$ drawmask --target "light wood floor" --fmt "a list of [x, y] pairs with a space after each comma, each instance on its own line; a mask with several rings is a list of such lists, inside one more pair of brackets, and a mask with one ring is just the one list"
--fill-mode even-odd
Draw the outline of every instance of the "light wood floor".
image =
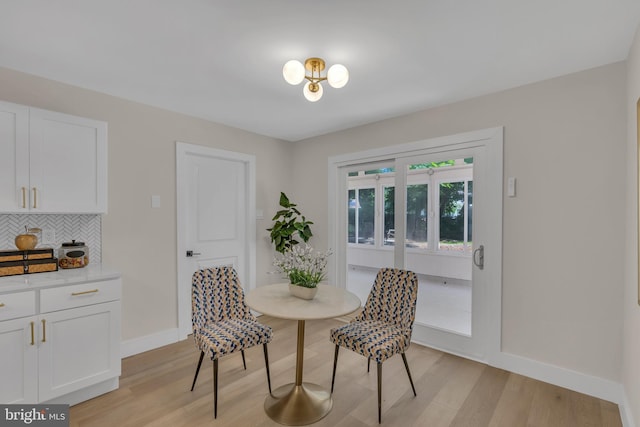
[[[396, 356], [383, 364], [383, 393], [382, 426], [467, 426], [471, 427], [492, 426], [516, 427], [521, 426], [622, 426], [617, 405], [465, 359], [413, 344], [407, 354], [418, 397], [413, 396], [401, 357]], [[247, 350], [247, 371], [243, 370], [240, 355], [230, 355], [220, 360], [218, 419], [213, 419], [212, 363], [205, 359], [194, 392], [189, 391], [199, 354], [192, 339], [123, 359], [120, 389], [72, 407], [70, 411], [70, 426], [223, 426], [236, 427], [259, 426], [280, 426], [267, 417], [263, 409], [264, 400], [268, 392], [261, 345]], [[343, 349], [340, 353], [331, 413], [314, 426], [345, 427], [377, 426], [376, 369], [367, 374], [365, 358]], [[306, 322], [304, 380], [330, 388], [334, 347], [328, 340], [329, 329], [342, 323], [334, 319]], [[274, 341], [268, 346], [273, 389], [293, 381], [295, 374], [296, 322], [262, 316], [260, 320], [274, 328]]]

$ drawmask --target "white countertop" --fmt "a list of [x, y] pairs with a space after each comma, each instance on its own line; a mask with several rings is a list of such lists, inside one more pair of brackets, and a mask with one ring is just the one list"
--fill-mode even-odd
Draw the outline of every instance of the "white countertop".
[[55, 272], [38, 273], [19, 275], [0, 277], [0, 294], [10, 292], [32, 290], [50, 287], [115, 279], [122, 275], [117, 271], [101, 264], [90, 264], [84, 268], [68, 269], [60, 269]]

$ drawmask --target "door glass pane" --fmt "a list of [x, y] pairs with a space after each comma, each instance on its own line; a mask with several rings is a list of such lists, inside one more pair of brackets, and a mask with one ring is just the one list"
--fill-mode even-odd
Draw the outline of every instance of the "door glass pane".
[[348, 190], [348, 229], [347, 233], [348, 237], [348, 243], [356, 243], [356, 214], [358, 203], [355, 195], [357, 190]]
[[357, 172], [351, 173], [347, 176], [348, 194], [348, 240], [346, 262], [348, 271], [346, 289], [358, 296], [364, 305], [369, 294], [377, 273], [381, 267], [394, 267], [394, 257], [393, 242], [394, 221], [395, 217], [394, 183], [395, 171], [392, 163], [375, 163], [362, 166]]
[[471, 264], [470, 249], [472, 218], [473, 158], [417, 162], [406, 167], [406, 187], [402, 189], [406, 197], [406, 204], [402, 209], [395, 206], [395, 171], [391, 168], [365, 168], [348, 176], [348, 243], [347, 264], [349, 269], [347, 287], [365, 302], [379, 267], [394, 267], [396, 254], [394, 250], [396, 233], [395, 212], [405, 216], [405, 268], [418, 274], [419, 286], [416, 320], [418, 324], [467, 336], [471, 335]]
[[471, 211], [470, 207], [473, 171], [472, 159], [459, 159], [410, 164], [407, 169], [406, 204], [406, 244], [405, 259], [407, 269], [418, 273], [419, 287], [416, 314], [416, 323], [443, 331], [465, 336], [471, 336], [471, 305], [472, 297], [470, 252], [465, 252], [470, 235]]
[[473, 208], [473, 181], [468, 181], [467, 184], [468, 191], [467, 196], [467, 246], [470, 251], [472, 244], [472, 230]]
[[407, 185], [407, 207], [406, 230], [406, 247], [411, 248], [428, 249], [428, 230], [427, 226], [428, 210], [428, 184]]
[[375, 241], [375, 188], [368, 188], [357, 190], [357, 221], [357, 244], [374, 245]]
[[383, 231], [384, 235], [384, 245], [393, 246], [395, 242], [395, 227], [394, 223], [395, 219], [395, 189], [392, 185], [383, 187], [384, 201], [384, 227]]
[[465, 186], [465, 182], [442, 182], [440, 186], [440, 228], [439, 249], [447, 251], [464, 251], [464, 242], [465, 220], [464, 212]]

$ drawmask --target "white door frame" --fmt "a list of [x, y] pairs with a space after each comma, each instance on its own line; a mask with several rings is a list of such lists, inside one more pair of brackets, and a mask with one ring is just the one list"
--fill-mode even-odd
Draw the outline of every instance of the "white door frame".
[[497, 127], [465, 133], [390, 146], [359, 152], [330, 157], [328, 161], [328, 244], [335, 254], [329, 266], [328, 275], [329, 280], [341, 287], [346, 287], [347, 275], [347, 237], [346, 210], [343, 191], [347, 186], [345, 174], [340, 173], [340, 168], [355, 164], [389, 160], [476, 147], [483, 147], [491, 166], [486, 168], [487, 191], [483, 195], [483, 202], [490, 206], [491, 214], [486, 220], [490, 225], [492, 232], [485, 236], [482, 243], [485, 247], [485, 259], [491, 258], [492, 268], [482, 273], [487, 275], [488, 287], [485, 291], [487, 306], [487, 316], [482, 325], [483, 348], [481, 354], [463, 355], [490, 363], [500, 354], [501, 342], [502, 248], [502, 211], [503, 165], [503, 127]]
[[186, 239], [187, 217], [185, 207], [187, 202], [186, 197], [186, 191], [180, 191], [187, 184], [186, 155], [191, 154], [204, 155], [230, 161], [243, 162], [246, 166], [246, 205], [247, 211], [245, 228], [246, 232], [246, 253], [247, 265], [243, 287], [247, 291], [256, 287], [256, 211], [255, 207], [256, 189], [256, 160], [254, 155], [240, 153], [176, 141], [176, 185], [177, 235], [177, 285], [178, 307], [178, 321], [179, 339], [184, 339], [192, 332], [191, 317], [191, 282], [185, 283], [183, 271], [189, 268], [187, 259], [185, 255], [188, 248]]

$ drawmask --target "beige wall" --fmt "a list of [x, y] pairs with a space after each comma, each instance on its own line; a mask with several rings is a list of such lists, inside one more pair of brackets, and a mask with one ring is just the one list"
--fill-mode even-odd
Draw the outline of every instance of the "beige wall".
[[[315, 223], [314, 246], [327, 246], [327, 158], [334, 155], [497, 126], [505, 126], [504, 175], [518, 178], [518, 197], [504, 200], [503, 311], [503, 351], [614, 381], [621, 381], [623, 281], [626, 227], [631, 220], [624, 210], [627, 154], [636, 148], [626, 144], [626, 62], [599, 68], [292, 144], [201, 120], [0, 68], [0, 99], [109, 121], [109, 212], [103, 219], [103, 261], [122, 271], [124, 281], [123, 340], [132, 339], [176, 327], [175, 140], [257, 155], [257, 207], [264, 210], [265, 220], [257, 221], [258, 282], [268, 281], [272, 255], [266, 232], [280, 190], [285, 190]], [[628, 336], [637, 335], [640, 318], [637, 307], [630, 307], [627, 295], [626, 315]], [[634, 375], [626, 390], [637, 403], [639, 370], [627, 363], [625, 375]], [[627, 360], [639, 360], [639, 340], [625, 344]], [[628, 271], [627, 294], [635, 282], [635, 260]], [[162, 208], [150, 209], [150, 195], [161, 195]], [[638, 45], [636, 41], [634, 63], [628, 66], [638, 75]], [[636, 95], [640, 92], [640, 81], [631, 78]]]
[[[265, 211], [265, 220], [257, 220], [257, 283], [269, 280], [265, 272], [273, 270], [271, 263], [272, 253], [265, 229], [270, 226], [270, 218], [276, 210], [280, 190], [287, 191], [290, 185], [288, 167], [291, 158], [290, 143], [280, 141], [198, 119], [13, 71], [0, 68], [0, 99], [11, 102], [103, 120], [109, 122], [109, 211], [103, 218], [103, 263], [120, 270], [123, 275], [123, 341], [171, 329], [177, 327], [175, 167], [175, 140], [256, 155], [257, 169], [256, 206]], [[161, 209], [152, 209], [150, 201], [151, 195], [161, 195]]]
[[639, 25], [627, 62], [627, 102], [628, 120], [627, 127], [628, 131], [627, 160], [627, 210], [626, 235], [624, 305], [623, 367], [622, 379], [625, 389], [630, 413], [637, 424], [640, 423], [640, 308], [638, 304], [638, 214], [637, 208], [638, 194], [637, 176], [638, 170], [637, 166], [638, 152], [637, 148], [638, 138], [637, 105], [640, 95], [640, 27]]
[[504, 177], [515, 176], [519, 182], [517, 198], [504, 198], [503, 253], [503, 351], [610, 380], [620, 381], [622, 338], [622, 294], [625, 227], [625, 159], [626, 153], [625, 62], [606, 66], [413, 114], [311, 139], [297, 144], [294, 149], [296, 182], [295, 197], [300, 206], [316, 223], [317, 245], [326, 245], [327, 225], [327, 157], [339, 154], [498, 126], [505, 128]]

